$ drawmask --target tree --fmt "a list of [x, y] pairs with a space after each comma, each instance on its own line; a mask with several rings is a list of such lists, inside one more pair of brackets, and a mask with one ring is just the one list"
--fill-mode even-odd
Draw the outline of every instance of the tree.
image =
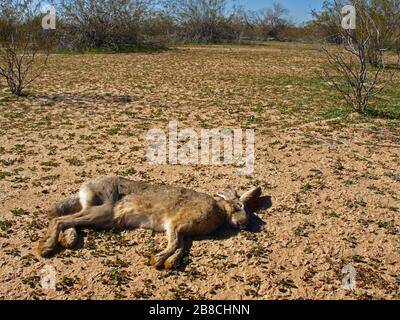
[[289, 24], [288, 20], [285, 17], [289, 11], [279, 3], [273, 3], [272, 7], [263, 9], [259, 12], [256, 18], [256, 22], [261, 29], [262, 34], [265, 39], [272, 38], [277, 39], [279, 35]]

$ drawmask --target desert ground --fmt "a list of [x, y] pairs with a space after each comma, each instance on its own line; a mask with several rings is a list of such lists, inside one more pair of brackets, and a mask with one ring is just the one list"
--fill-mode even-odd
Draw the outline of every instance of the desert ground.
[[[270, 43], [257, 46], [183, 46], [159, 53], [105, 54], [52, 54], [43, 76], [29, 87], [27, 97], [13, 97], [1, 83], [0, 91], [0, 299], [400, 299], [400, 111], [399, 71], [378, 103], [380, 110], [366, 117], [349, 113], [342, 100], [318, 75], [324, 63], [323, 55], [316, 46]], [[271, 207], [258, 213], [257, 226], [236, 234], [224, 229], [209, 237], [196, 238], [178, 270], [158, 271], [149, 265], [149, 258], [165, 247], [166, 241], [163, 235], [144, 230], [118, 232], [82, 230], [80, 244], [73, 250], [62, 250], [50, 259], [39, 258], [34, 250], [48, 223], [46, 212], [53, 204], [76, 192], [82, 182], [101, 175], [121, 175], [131, 179], [182, 186], [211, 194], [230, 186], [243, 190], [259, 184], [272, 201]], [[255, 173], [248, 176], [239, 176], [234, 165], [213, 166], [199, 165], [149, 165], [146, 160], [146, 132], [153, 127], [167, 130], [169, 121], [177, 121], [179, 128], [253, 128], [256, 135]], [[56, 269], [56, 290], [43, 289], [41, 285], [42, 270], [46, 265]], [[346, 291], [342, 286], [342, 268], [349, 265], [356, 269], [356, 289]]]

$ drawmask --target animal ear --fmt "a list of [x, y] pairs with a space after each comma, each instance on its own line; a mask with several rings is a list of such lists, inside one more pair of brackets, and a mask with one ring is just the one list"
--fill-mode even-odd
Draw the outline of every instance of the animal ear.
[[251, 206], [258, 201], [262, 194], [262, 188], [260, 187], [255, 187], [250, 190], [251, 191], [246, 192], [240, 197], [240, 201], [246, 206]]
[[227, 189], [221, 192], [218, 192], [216, 195], [219, 197], [223, 198], [225, 200], [230, 201], [228, 200], [233, 200], [238, 198], [238, 195], [236, 191], [231, 189]]

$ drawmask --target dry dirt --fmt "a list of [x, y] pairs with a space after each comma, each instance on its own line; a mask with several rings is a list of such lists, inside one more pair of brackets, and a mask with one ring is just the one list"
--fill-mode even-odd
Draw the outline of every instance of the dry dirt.
[[[325, 115], [339, 107], [341, 102], [315, 75], [323, 63], [322, 54], [310, 46], [272, 45], [256, 47], [186, 47], [155, 54], [83, 55], [51, 55], [47, 71], [29, 90], [29, 97], [14, 98], [1, 86], [0, 104], [0, 299], [364, 299], [400, 299], [400, 245], [399, 241], [400, 213], [400, 121], [368, 119], [353, 115], [330, 119]], [[272, 199], [272, 207], [258, 213], [264, 223], [258, 231], [254, 229], [237, 234], [224, 230], [206, 239], [195, 239], [180, 271], [157, 271], [148, 265], [149, 257], [166, 245], [163, 235], [144, 230], [125, 231], [120, 233], [83, 230], [81, 243], [76, 250], [65, 250], [48, 260], [36, 257], [35, 248], [48, 223], [45, 212], [52, 204], [77, 191], [82, 182], [96, 176], [117, 174], [133, 179], [173, 184], [212, 194], [228, 186], [243, 190], [258, 183]], [[177, 120], [180, 128], [254, 128], [256, 133], [256, 164], [254, 174], [244, 177], [237, 174], [234, 166], [152, 166], [146, 163], [146, 131], [154, 126], [165, 129], [171, 120]], [[41, 288], [41, 271], [45, 265], [53, 266], [57, 273], [56, 291]], [[342, 267], [352, 265], [357, 273], [355, 291], [342, 289]]]

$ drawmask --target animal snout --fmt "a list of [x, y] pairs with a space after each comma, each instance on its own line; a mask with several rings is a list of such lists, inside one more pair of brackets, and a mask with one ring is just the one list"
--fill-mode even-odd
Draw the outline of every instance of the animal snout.
[[246, 223], [239, 223], [238, 226], [239, 230], [242, 231], [246, 230], [248, 227], [247, 221]]
[[232, 226], [237, 229], [241, 231], [242, 231], [246, 230], [248, 226], [247, 221], [232, 221]]

